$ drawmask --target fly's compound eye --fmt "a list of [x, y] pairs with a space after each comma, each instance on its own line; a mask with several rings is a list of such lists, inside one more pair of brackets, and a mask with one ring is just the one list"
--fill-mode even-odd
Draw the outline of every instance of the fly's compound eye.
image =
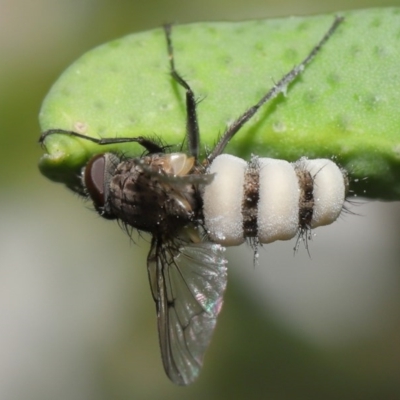
[[83, 178], [84, 184], [97, 212], [103, 217], [107, 219], [114, 219], [117, 217], [111, 213], [107, 212], [107, 207], [106, 207], [108, 195], [108, 190], [110, 178], [110, 173], [109, 169], [110, 161], [108, 154], [102, 154], [94, 157], [90, 160], [85, 169]]

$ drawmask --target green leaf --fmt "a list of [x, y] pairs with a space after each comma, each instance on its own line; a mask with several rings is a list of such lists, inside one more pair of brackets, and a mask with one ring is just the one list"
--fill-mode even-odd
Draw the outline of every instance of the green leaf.
[[[400, 199], [400, 42], [400, 8], [378, 8], [339, 13], [346, 19], [314, 60], [287, 90], [287, 96], [281, 95], [267, 104], [239, 131], [225, 151], [249, 159], [251, 154], [294, 160], [302, 157], [331, 157], [348, 170], [352, 179], [352, 190], [358, 195], [389, 200]], [[185, 136], [185, 92], [169, 77], [169, 64], [163, 29], [158, 29], [130, 35], [103, 45], [87, 53], [66, 70], [52, 88], [44, 101], [40, 114], [40, 123], [43, 131], [56, 128], [71, 130], [94, 137], [111, 138], [115, 137], [158, 136], [166, 143], [180, 146]], [[228, 124], [261, 98], [271, 86], [309, 53], [333, 22], [333, 15], [325, 15], [229, 23], [198, 23], [173, 27], [172, 35], [177, 69], [189, 83], [199, 99], [198, 112], [203, 148], [211, 148]], [[49, 136], [45, 142], [46, 152], [38, 165], [45, 176], [73, 188], [79, 185], [78, 172], [93, 155], [111, 150], [134, 156], [142, 153], [143, 149], [137, 144], [102, 146], [76, 138], [58, 134]]]

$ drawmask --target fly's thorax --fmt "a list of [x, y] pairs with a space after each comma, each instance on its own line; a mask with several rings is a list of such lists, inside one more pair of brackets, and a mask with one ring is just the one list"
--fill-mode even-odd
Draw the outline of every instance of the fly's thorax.
[[203, 189], [203, 206], [204, 222], [211, 240], [226, 246], [237, 245], [244, 242], [246, 238], [256, 238], [261, 243], [268, 243], [278, 240], [287, 240], [305, 230], [332, 223], [336, 220], [342, 211], [347, 191], [347, 178], [345, 172], [329, 159], [310, 160], [303, 158], [295, 163], [274, 159], [253, 157], [249, 163], [234, 156], [223, 154], [215, 159], [207, 172], [215, 174], [214, 180]]
[[171, 235], [196, 219], [198, 212], [201, 208], [201, 201], [195, 184], [191, 182], [190, 173], [194, 165], [194, 159], [182, 153], [174, 153], [170, 154], [153, 154], [138, 158], [121, 161], [115, 169], [109, 182], [107, 203], [107, 209], [120, 220], [124, 223], [134, 228], [155, 234], [167, 234]]

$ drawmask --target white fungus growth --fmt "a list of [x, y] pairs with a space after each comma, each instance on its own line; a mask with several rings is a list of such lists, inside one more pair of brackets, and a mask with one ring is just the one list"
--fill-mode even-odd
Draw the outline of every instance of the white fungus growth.
[[[260, 243], [268, 243], [278, 240], [289, 240], [302, 230], [330, 224], [336, 220], [342, 211], [347, 189], [347, 179], [345, 173], [332, 161], [328, 159], [307, 160], [305, 157], [294, 163], [270, 158], [253, 158], [250, 163], [228, 154], [222, 154], [215, 159], [208, 172], [215, 175], [214, 180], [204, 188], [203, 197], [204, 222], [211, 240], [226, 246], [234, 246], [243, 243], [247, 237], [256, 237]], [[248, 209], [254, 196], [256, 211], [255, 213]], [[246, 178], [250, 169], [257, 172], [248, 179]], [[248, 221], [247, 228], [245, 222], [246, 217]]]

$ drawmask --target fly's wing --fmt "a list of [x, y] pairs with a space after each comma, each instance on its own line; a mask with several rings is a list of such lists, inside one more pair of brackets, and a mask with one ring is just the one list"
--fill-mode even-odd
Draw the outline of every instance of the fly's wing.
[[165, 370], [169, 378], [176, 384], [185, 385], [192, 383], [197, 377], [202, 366], [204, 353], [209, 344], [223, 300], [223, 295], [227, 281], [227, 270], [223, 247], [217, 244], [201, 241], [194, 243], [187, 237], [165, 241], [154, 237], [148, 259], [148, 271], [153, 296], [156, 303], [160, 346]]
[[142, 159], [136, 159], [135, 164], [136, 168], [140, 167], [143, 172], [148, 176], [156, 176], [157, 180], [166, 184], [177, 188], [186, 186], [187, 185], [195, 185], [202, 186], [210, 184], [213, 180], [215, 174], [203, 173], [195, 174], [193, 173], [185, 175], [174, 175], [167, 173], [165, 174], [161, 173], [157, 170], [155, 170], [146, 165]]

